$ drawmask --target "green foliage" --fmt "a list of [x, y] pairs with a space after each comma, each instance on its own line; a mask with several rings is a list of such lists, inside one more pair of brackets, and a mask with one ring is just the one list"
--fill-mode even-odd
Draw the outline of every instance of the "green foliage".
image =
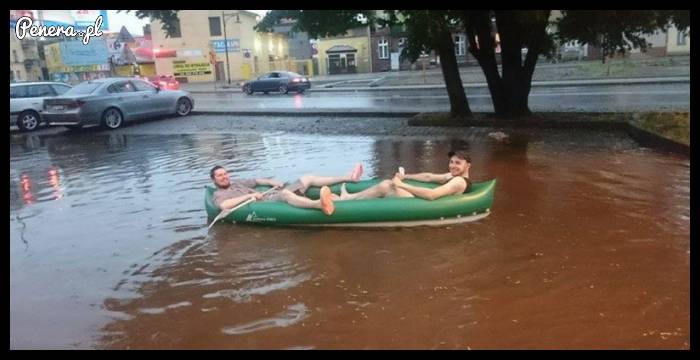
[[[178, 30], [179, 23], [178, 22], [179, 19], [177, 14], [180, 10], [135, 10], [135, 11], [135, 15], [140, 19], [149, 18], [152, 20], [159, 20], [162, 24], [162, 28], [166, 34], [166, 37], [169, 37]], [[119, 12], [123, 11], [130, 12], [134, 10], [119, 10]]]
[[562, 11], [563, 17], [556, 24], [558, 28], [558, 38], [561, 43], [576, 41], [583, 45], [588, 44], [601, 48], [604, 55], [611, 55], [617, 52], [623, 53], [634, 48], [640, 48], [643, 52], [649, 46], [643, 36], [653, 34], [657, 31], [666, 31], [671, 24], [675, 24], [681, 31], [689, 31], [690, 19], [688, 10], [675, 11], [665, 10], [584, 10]]
[[374, 11], [370, 10], [335, 10], [331, 11], [325, 10], [272, 10], [255, 26], [255, 30], [261, 32], [267, 32], [272, 31], [273, 27], [278, 24], [284, 19], [294, 20], [296, 24], [292, 27], [292, 31], [306, 31], [313, 38], [343, 35], [350, 29], [366, 25], [370, 23], [374, 20]]

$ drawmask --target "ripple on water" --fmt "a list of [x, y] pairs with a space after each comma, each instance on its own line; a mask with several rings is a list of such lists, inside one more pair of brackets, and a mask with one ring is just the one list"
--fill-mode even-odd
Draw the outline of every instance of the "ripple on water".
[[167, 310], [182, 307], [191, 306], [192, 304], [191, 302], [187, 301], [177, 303], [173, 304], [162, 307], [156, 308], [142, 308], [138, 310], [139, 313], [146, 314], [154, 315], [161, 314], [165, 313]]
[[222, 332], [227, 335], [238, 335], [255, 332], [277, 327], [287, 327], [297, 323], [308, 317], [308, 309], [306, 305], [302, 303], [299, 303], [288, 306], [286, 311], [278, 314], [271, 318], [262, 319], [240, 325], [233, 326], [229, 326], [222, 328]]

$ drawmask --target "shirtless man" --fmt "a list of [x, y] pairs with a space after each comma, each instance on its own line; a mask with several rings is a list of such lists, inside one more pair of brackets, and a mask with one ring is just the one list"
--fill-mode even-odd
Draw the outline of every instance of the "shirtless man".
[[[448, 167], [449, 172], [441, 174], [427, 173], [409, 174], [403, 175], [399, 173], [395, 173], [393, 180], [384, 180], [380, 183], [363, 191], [351, 194], [347, 192], [344, 183], [341, 187], [341, 191], [340, 200], [347, 200], [377, 198], [388, 197], [417, 197], [429, 200], [434, 200], [446, 196], [467, 193], [471, 188], [471, 181], [469, 177], [469, 171], [471, 163], [470, 158], [467, 154], [461, 151], [452, 151], [448, 153], [449, 160]], [[441, 186], [431, 189], [409, 185], [403, 182], [404, 179], [408, 179], [441, 184]]]
[[[338, 199], [337, 195], [331, 193], [328, 185], [344, 182], [358, 182], [363, 172], [362, 164], [357, 164], [347, 176], [327, 177], [312, 175], [305, 175], [286, 187], [282, 182], [271, 179], [253, 179], [231, 180], [225, 168], [217, 166], [211, 169], [210, 176], [218, 190], [213, 195], [213, 201], [221, 210], [230, 209], [252, 198], [264, 201], [276, 201], [285, 202], [293, 206], [303, 208], [316, 208], [321, 210], [327, 215], [331, 215], [336, 208], [332, 201]], [[303, 195], [310, 186], [321, 186], [320, 200], [311, 200]], [[276, 189], [262, 195], [253, 188], [258, 185], [269, 185]]]

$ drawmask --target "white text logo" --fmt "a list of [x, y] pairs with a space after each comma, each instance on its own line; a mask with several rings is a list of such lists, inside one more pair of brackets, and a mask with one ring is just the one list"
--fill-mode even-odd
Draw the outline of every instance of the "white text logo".
[[85, 31], [79, 31], [75, 30], [74, 26], [55, 26], [35, 25], [30, 17], [24, 16], [18, 19], [15, 28], [16, 37], [21, 40], [28, 35], [32, 37], [56, 37], [60, 36], [75, 37], [83, 37], [82, 44], [88, 44], [90, 37], [95, 36], [99, 37], [103, 35], [101, 27], [103, 21], [102, 14], [96, 18], [94, 25], [90, 25], [86, 27]]

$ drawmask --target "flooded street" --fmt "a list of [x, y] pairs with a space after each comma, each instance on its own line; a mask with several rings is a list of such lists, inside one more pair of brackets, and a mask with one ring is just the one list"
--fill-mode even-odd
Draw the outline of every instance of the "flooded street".
[[[10, 348], [189, 349], [366, 349], [688, 349], [690, 340], [690, 158], [642, 148], [621, 132], [543, 130], [503, 130], [511, 136], [504, 143], [487, 136], [494, 128], [457, 128], [449, 135], [431, 136], [331, 135], [250, 131], [140, 135], [135, 125], [122, 132], [85, 131], [73, 134], [10, 135]], [[390, 177], [400, 165], [408, 172], [446, 172], [448, 149], [465, 148], [472, 158], [471, 177], [477, 181], [498, 178], [492, 214], [476, 222], [446, 227], [372, 230], [275, 228], [218, 224], [208, 231], [203, 186], [210, 184], [209, 171], [216, 164], [227, 166], [233, 178], [272, 177], [289, 182], [304, 174], [345, 175], [356, 162], [364, 162], [366, 177]]]

